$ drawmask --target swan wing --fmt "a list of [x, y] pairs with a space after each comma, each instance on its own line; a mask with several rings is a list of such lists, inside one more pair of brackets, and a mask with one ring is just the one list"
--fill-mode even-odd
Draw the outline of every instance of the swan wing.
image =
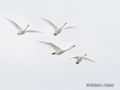
[[9, 22], [13, 24], [18, 30], [22, 30], [22, 28], [17, 24], [13, 21], [7, 18], [6, 18]]
[[65, 27], [63, 30], [75, 28], [74, 26], [68, 26], [70, 27]]
[[56, 31], [57, 27], [58, 26], [56, 26], [50, 21], [46, 19], [43, 18], [41, 19], [45, 21], [52, 26]]
[[43, 33], [37, 30], [28, 30], [25, 32], [34, 32]]
[[96, 62], [88, 58], [84, 58], [84, 59], [92, 62]]
[[56, 51], [61, 50], [61, 49], [52, 43], [41, 41], [39, 41], [39, 42], [47, 45], [54, 49]]

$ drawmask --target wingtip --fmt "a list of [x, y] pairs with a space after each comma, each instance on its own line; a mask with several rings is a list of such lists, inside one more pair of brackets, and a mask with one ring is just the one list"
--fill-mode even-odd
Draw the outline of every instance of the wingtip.
[[39, 43], [41, 43], [41, 41], [36, 41]]
[[40, 43], [44, 43], [44, 41], [37, 41]]
[[67, 58], [69, 59], [65, 59], [68, 60], [73, 59], [71, 58]]
[[101, 63], [95, 62], [98, 64], [103, 66], [103, 64]]
[[7, 19], [7, 17], [3, 17], [6, 19]]
[[41, 18], [43, 20], [47, 20], [45, 18]]
[[71, 26], [71, 28], [75, 28], [77, 27]]
[[40, 33], [44, 33], [39, 31], [38, 31]]
[[12, 20], [6, 17], [4, 17], [6, 20], [11, 21], [12, 21]]
[[6, 17], [3, 17], [8, 20], [10, 20]]

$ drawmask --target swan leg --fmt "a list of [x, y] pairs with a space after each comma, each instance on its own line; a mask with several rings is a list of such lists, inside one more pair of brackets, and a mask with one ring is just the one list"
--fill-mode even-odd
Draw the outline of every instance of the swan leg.
[[58, 35], [54, 33], [55, 37], [56, 36]]
[[79, 62], [76, 62], [76, 64], [79, 64]]
[[51, 54], [54, 55], [55, 55], [55, 51], [54, 53]]
[[20, 35], [18, 32], [17, 35]]

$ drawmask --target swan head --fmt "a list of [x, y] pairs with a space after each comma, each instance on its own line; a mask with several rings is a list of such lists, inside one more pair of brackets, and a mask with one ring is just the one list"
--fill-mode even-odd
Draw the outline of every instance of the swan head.
[[30, 25], [27, 25], [28, 28]]
[[87, 56], [87, 54], [83, 55], [86, 56]]
[[76, 47], [76, 45], [73, 45], [73, 47]]
[[67, 24], [67, 22], [64, 23]]

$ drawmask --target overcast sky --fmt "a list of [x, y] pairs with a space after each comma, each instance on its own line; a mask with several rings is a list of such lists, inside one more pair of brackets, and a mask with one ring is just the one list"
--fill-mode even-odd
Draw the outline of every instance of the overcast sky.
[[[120, 50], [120, 0], [18, 0], [4, 0], [0, 2], [0, 12], [1, 10], [0, 19], [0, 90], [93, 90], [93, 87], [86, 87], [87, 83], [105, 84], [105, 83], [109, 84], [113, 84], [116, 86], [109, 88], [111, 87], [97, 87], [97, 90], [104, 90], [108, 89], [113, 90], [118, 90], [120, 87], [120, 56], [119, 58]], [[76, 47], [65, 53], [59, 56], [54, 56], [50, 55], [55, 51], [49, 47], [42, 44], [38, 43], [38, 41], [45, 41], [52, 42], [62, 48], [67, 44], [74, 40], [78, 40], [73, 43]], [[17, 31], [15, 27], [7, 21], [4, 17], [6, 17], [14, 21], [24, 29], [29, 23], [30, 27], [27, 29], [35, 29], [40, 31], [44, 33], [27, 33], [23, 35], [19, 36], [17, 35]], [[45, 18], [51, 21], [60, 28], [65, 22], [69, 23], [65, 26], [75, 26], [75, 29], [66, 30], [57, 36], [53, 36], [54, 31], [52, 27], [42, 20], [40, 18]], [[86, 61], [83, 61], [77, 66], [74, 59], [67, 59], [77, 55], [82, 56], [87, 53], [87, 57], [97, 62], [103, 64], [101, 65]]]

